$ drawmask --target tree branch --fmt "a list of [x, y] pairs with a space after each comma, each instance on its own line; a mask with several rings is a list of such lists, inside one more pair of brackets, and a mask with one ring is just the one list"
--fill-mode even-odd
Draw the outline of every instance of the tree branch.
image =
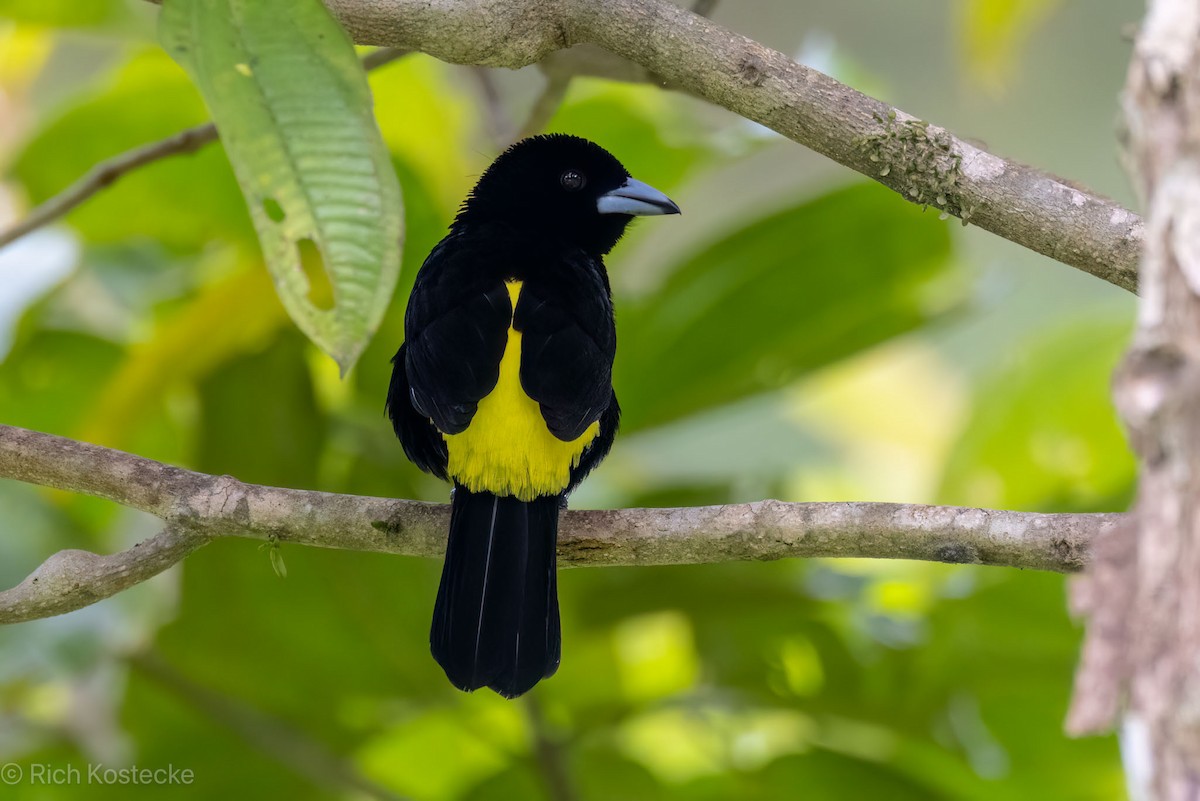
[[[209, 122], [182, 131], [164, 139], [138, 147], [96, 164], [81, 178], [69, 187], [33, 209], [26, 218], [0, 233], [0, 248], [62, 217], [101, 190], [111, 185], [129, 172], [169, 156], [191, 153], [216, 140], [218, 135], [215, 125]], [[399, 48], [381, 48], [366, 55], [362, 60], [363, 70], [370, 71], [390, 63], [410, 52]]]
[[532, 106], [517, 138], [525, 138], [542, 132], [565, 98], [573, 76], [570, 72], [562, 72], [543, 66], [546, 84]]
[[212, 122], [189, 128], [162, 140], [141, 146], [96, 164], [81, 178], [65, 190], [33, 209], [27, 217], [6, 230], [0, 232], [0, 248], [65, 215], [100, 190], [112, 184], [122, 176], [138, 168], [171, 155], [190, 153], [217, 139], [217, 130]]
[[[450, 514], [446, 505], [261, 486], [182, 469], [119, 451], [0, 424], [0, 477], [101, 497], [158, 516], [168, 524], [162, 533], [125, 551], [104, 557], [78, 550], [55, 553], [20, 585], [0, 593], [0, 624], [40, 618], [81, 608], [154, 576], [215, 537], [233, 536], [342, 549], [441, 558]], [[558, 555], [565, 565], [662, 565], [809, 557], [899, 558], [1075, 572], [1087, 564], [1091, 542], [1124, 518], [1116, 514], [1048, 514], [885, 503], [791, 503], [769, 500], [747, 504], [684, 508], [571, 511], [564, 514]]]
[[[1137, 260], [1143, 237], [1143, 219], [1115, 202], [1033, 168], [991, 154], [909, 114], [859, 92], [758, 43], [665, 0], [349, 0], [325, 0], [357, 42], [421, 50], [449, 62], [514, 68], [544, 61], [548, 74], [598, 75], [618, 80], [651, 81], [690, 93], [764, 125], [896, 191], [905, 199], [959, 218], [1130, 291], [1137, 291]], [[0, 234], [0, 246], [58, 217], [129, 170], [171, 154], [196, 149], [172, 142], [186, 132], [102, 163], [62, 195], [48, 201], [17, 227]], [[707, 13], [713, 4], [701, 1], [696, 8]]]
[[1151, 0], [1136, 40], [1122, 99], [1128, 131], [1126, 161], [1147, 208], [1146, 245], [1141, 264], [1143, 294], [1132, 344], [1113, 380], [1114, 399], [1140, 464], [1136, 517], [1097, 540], [1097, 557], [1086, 577], [1072, 586], [1075, 611], [1087, 617], [1087, 630], [1067, 726], [1069, 733], [1095, 733], [1119, 723], [1124, 733], [1121, 750], [1129, 776], [1129, 797], [1171, 801], [1195, 801], [1200, 795], [1200, 584], [1200, 408], [1195, 401], [1200, 390], [1200, 108], [1200, 7], [1185, 0]]
[[[1136, 288], [1136, 265], [1143, 234], [1142, 218], [1116, 203], [1030, 167], [998, 157], [796, 62], [784, 55], [664, 0], [325, 0], [357, 42], [415, 48], [450, 62], [515, 68], [543, 61], [555, 51], [581, 44], [593, 44], [640, 66], [618, 77], [652, 80], [690, 93], [764, 125], [891, 188], [909, 200], [947, 212], [1012, 241], [1132, 291]], [[603, 69], [616, 75], [622, 71], [610, 56]], [[555, 57], [558, 61], [571, 58], [574, 48]], [[588, 63], [599, 63], [583, 49]]]
[[579, 796], [570, 772], [569, 761], [566, 745], [552, 729], [537, 694], [530, 694], [523, 699], [526, 713], [532, 733], [535, 758], [550, 801], [578, 801]]
[[127, 654], [127, 662], [137, 671], [213, 722], [223, 726], [238, 736], [246, 743], [306, 780], [335, 794], [387, 801], [405, 801], [401, 797], [361, 775], [353, 765], [332, 752], [329, 746], [314, 739], [294, 726], [232, 697], [196, 683], [176, 670], [152, 651], [137, 651]]

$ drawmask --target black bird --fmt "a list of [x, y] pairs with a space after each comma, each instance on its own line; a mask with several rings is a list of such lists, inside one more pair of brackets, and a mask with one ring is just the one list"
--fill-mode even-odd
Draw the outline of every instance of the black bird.
[[565, 134], [532, 137], [514, 144], [487, 169], [461, 207], [448, 235], [433, 249], [417, 275], [405, 316], [405, 341], [394, 358], [386, 408], [405, 453], [418, 467], [454, 484], [449, 539], [430, 635], [431, 651], [453, 685], [467, 692], [486, 686], [511, 699], [557, 671], [561, 642], [556, 583], [557, 520], [566, 496], [610, 451], [621, 413], [610, 381], [616, 342], [610, 287], [603, 260], [635, 215], [679, 214], [679, 208], [662, 193], [632, 178], [618, 160], [595, 143]]

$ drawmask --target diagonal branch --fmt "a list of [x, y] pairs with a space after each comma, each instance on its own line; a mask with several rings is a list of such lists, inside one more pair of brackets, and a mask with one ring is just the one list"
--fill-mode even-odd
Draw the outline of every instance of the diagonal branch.
[[401, 797], [365, 777], [348, 761], [335, 754], [328, 745], [313, 738], [296, 727], [231, 696], [199, 684], [179, 672], [153, 651], [136, 651], [128, 654], [127, 659], [130, 666], [213, 722], [223, 726], [254, 748], [318, 787], [325, 788], [333, 795], [389, 801], [404, 801]]
[[[894, 190], [904, 198], [975, 225], [1132, 292], [1137, 288], [1137, 260], [1143, 238], [1143, 219], [1116, 202], [1034, 168], [993, 155], [935, 125], [931, 125], [666, 0], [344, 0], [325, 0], [357, 42], [420, 50], [450, 62], [515, 68], [541, 62], [549, 75], [597, 75], [618, 80], [650, 81], [689, 93], [762, 124]], [[206, 127], [202, 126], [97, 165], [83, 180], [33, 212], [29, 219], [0, 235], [1, 246], [56, 218], [128, 171], [168, 155], [196, 149], [171, 143]], [[548, 109], [560, 87], [553, 83], [544, 99]], [[700, 2], [696, 8], [706, 12], [712, 3]]]
[[16, 587], [0, 593], [0, 623], [20, 622], [52, 616], [88, 606], [151, 578], [176, 564], [211, 539], [206, 534], [168, 525], [163, 531], [125, 551], [110, 555], [101, 555], [81, 550], [65, 550], [53, 554]]
[[[666, 0], [324, 0], [358, 43], [411, 47], [451, 62], [515, 68], [537, 63], [554, 54], [555, 68], [561, 70], [578, 55], [580, 71], [636, 80], [648, 80], [692, 94], [763, 125], [881, 183], [914, 202], [933, 207], [1131, 291], [1136, 288], [1136, 265], [1143, 234], [1142, 218], [1117, 203], [1035, 169], [996, 156], [916, 118]], [[587, 45], [598, 46], [610, 54], [603, 63]]]
[[[26, 218], [0, 233], [0, 248], [62, 217], [101, 190], [111, 185], [128, 173], [166, 157], [191, 153], [216, 140], [218, 135], [215, 125], [209, 122], [186, 129], [164, 139], [135, 148], [96, 164], [82, 177], [66, 189], [33, 209]], [[362, 60], [363, 70], [370, 71], [396, 60], [409, 52], [398, 48], [381, 48], [366, 55]]]
[[[158, 516], [167, 523], [164, 532], [121, 553], [105, 556], [70, 550], [55, 554], [18, 586], [0, 593], [0, 624], [40, 618], [81, 608], [158, 574], [213, 538], [233, 536], [325, 547], [439, 558], [443, 553], [449, 513], [446, 505], [261, 486], [182, 469], [119, 451], [0, 424], [0, 477], [97, 496]], [[683, 508], [570, 511], [563, 518], [559, 555], [565, 565], [662, 565], [809, 557], [895, 558], [994, 565], [1067, 572], [1079, 571], [1088, 560], [1091, 541], [1124, 518], [1116, 514], [1050, 514], [884, 503], [791, 503], [769, 500], [750, 504]]]
[[164, 139], [138, 147], [96, 164], [81, 178], [66, 189], [33, 209], [26, 218], [9, 228], [0, 232], [0, 248], [63, 216], [103, 189], [114, 183], [122, 176], [136, 169], [168, 156], [190, 153], [217, 139], [217, 132], [214, 124], [210, 122], [189, 128]]

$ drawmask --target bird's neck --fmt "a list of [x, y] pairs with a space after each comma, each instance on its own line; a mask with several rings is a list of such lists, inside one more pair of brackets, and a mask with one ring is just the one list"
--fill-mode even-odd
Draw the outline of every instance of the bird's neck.
[[451, 226], [452, 232], [469, 233], [488, 230], [496, 235], [521, 239], [527, 246], [565, 251], [581, 251], [594, 258], [599, 259], [608, 254], [621, 238], [631, 218], [624, 215], [602, 215], [583, 226], [574, 226], [547, 218], [528, 220], [497, 215], [480, 216], [468, 208], [460, 212]]

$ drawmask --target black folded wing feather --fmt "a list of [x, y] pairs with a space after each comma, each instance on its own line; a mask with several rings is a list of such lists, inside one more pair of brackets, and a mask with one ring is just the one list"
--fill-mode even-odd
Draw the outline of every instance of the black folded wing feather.
[[460, 299], [409, 339], [405, 365], [410, 383], [414, 408], [434, 421], [437, 428], [448, 434], [460, 433], [467, 428], [481, 399], [491, 392], [497, 382], [500, 362], [505, 348], [511, 309], [509, 297], [502, 283], [478, 294]]
[[611, 373], [616, 344], [611, 303], [606, 282], [598, 265], [581, 255], [560, 266], [560, 273], [547, 275], [543, 281], [527, 282], [520, 296], [514, 316], [514, 327], [522, 333], [521, 383], [525, 392], [538, 403], [549, 430], [560, 440], [569, 441], [576, 439], [605, 412], [612, 397]]
[[494, 389], [512, 315], [511, 303], [503, 281], [482, 273], [472, 255], [477, 251], [461, 242], [451, 249], [445, 246], [458, 238], [451, 236], [434, 249], [417, 275], [405, 318], [405, 341], [393, 359], [393, 371], [387, 399], [387, 411], [407, 456], [421, 469], [447, 480], [448, 452], [442, 433], [461, 433], [469, 424], [481, 399]]
[[412, 394], [405, 367], [406, 357], [406, 345], [402, 345], [392, 360], [393, 369], [386, 402], [386, 411], [392, 422], [393, 428], [408, 458], [421, 469], [444, 480], [448, 480], [448, 450], [445, 441], [428, 417], [421, 414], [412, 406]]
[[416, 280], [406, 316], [406, 349], [404, 367], [410, 387], [412, 406], [422, 415], [432, 420], [437, 429], [448, 434], [457, 434], [466, 429], [475, 413], [479, 401], [490, 393], [496, 384], [512, 315], [511, 301], [503, 281], [487, 278], [472, 262], [472, 250], [459, 246], [451, 257], [445, 247], [437, 247], [427, 260]]

